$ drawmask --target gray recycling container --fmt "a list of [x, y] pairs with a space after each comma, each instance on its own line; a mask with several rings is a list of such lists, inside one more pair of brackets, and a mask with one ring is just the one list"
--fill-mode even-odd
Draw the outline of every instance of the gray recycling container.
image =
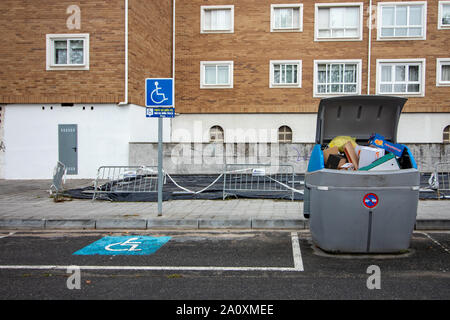
[[351, 96], [322, 99], [319, 106], [316, 133], [316, 144], [313, 149], [305, 176], [304, 214], [309, 221], [313, 243], [325, 251], [347, 253], [381, 253], [398, 252], [408, 249], [416, 220], [419, 194], [420, 175], [413, 156], [406, 146], [401, 159], [401, 169], [393, 171], [354, 171], [326, 169], [324, 165], [323, 150], [335, 136], [347, 136], [356, 137], [358, 145], [367, 145], [372, 134], [377, 133], [392, 142], [396, 143], [398, 121], [403, 107], [407, 99], [396, 97], [367, 95], [369, 96]]

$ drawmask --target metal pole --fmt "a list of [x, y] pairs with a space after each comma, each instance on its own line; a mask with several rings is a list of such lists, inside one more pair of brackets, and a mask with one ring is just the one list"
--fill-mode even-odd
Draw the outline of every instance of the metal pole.
[[158, 216], [162, 216], [162, 201], [163, 181], [163, 171], [162, 173], [163, 165], [163, 118], [159, 117], [158, 120]]

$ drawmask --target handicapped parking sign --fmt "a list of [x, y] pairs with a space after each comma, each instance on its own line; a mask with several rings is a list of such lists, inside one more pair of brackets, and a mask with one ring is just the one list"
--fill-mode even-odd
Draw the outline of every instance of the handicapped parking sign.
[[174, 83], [172, 78], [147, 78], [145, 84], [146, 107], [170, 107], [174, 105]]
[[160, 249], [163, 245], [169, 241], [172, 237], [161, 237], [139, 236], [107, 236], [87, 246], [80, 250], [76, 251], [73, 255], [149, 255], [154, 253]]
[[377, 195], [373, 193], [368, 193], [370, 194], [366, 194], [363, 199], [363, 203], [366, 208], [371, 209], [375, 208], [378, 204], [379, 203], [379, 199]]

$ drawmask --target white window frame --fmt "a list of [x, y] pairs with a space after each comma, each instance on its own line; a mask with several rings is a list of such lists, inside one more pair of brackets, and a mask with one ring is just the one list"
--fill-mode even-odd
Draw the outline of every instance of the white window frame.
[[[200, 88], [203, 89], [226, 89], [233, 88], [233, 71], [234, 65], [233, 61], [201, 61], [200, 64]], [[221, 66], [228, 66], [229, 68], [229, 72], [228, 76], [229, 82], [228, 84], [206, 84], [205, 81], [205, 67], [208, 66], [212, 66], [210, 65]]]
[[[315, 3], [315, 16], [314, 27], [315, 25], [314, 40], [317, 41], [363, 41], [363, 2], [353, 3], [344, 2], [342, 3]], [[360, 9], [359, 20], [360, 24], [359, 25], [358, 36], [354, 37], [319, 37], [319, 8], [331, 8], [333, 7], [359, 7]]]
[[[377, 8], [377, 41], [388, 41], [409, 40], [426, 40], [427, 28], [427, 1], [413, 1], [405, 2], [379, 2]], [[407, 36], [382, 36], [382, 19], [383, 21], [382, 12], [382, 7], [391, 6], [410, 6], [413, 5], [423, 5], [422, 16], [422, 23], [423, 21], [422, 30], [422, 36], [417, 37], [416, 35], [411, 37]], [[407, 18], [409, 21], [409, 16]]]
[[[426, 58], [420, 58], [418, 59], [377, 59], [376, 62], [377, 67], [376, 76], [376, 94], [383, 95], [391, 95], [409, 97], [425, 97], [426, 65]], [[419, 64], [419, 70], [420, 74], [419, 76], [420, 82], [420, 86], [421, 90], [417, 93], [407, 93], [397, 92], [381, 93], [381, 78], [382, 74], [381, 72], [381, 68], [383, 64], [398, 65], [404, 65]], [[392, 82], [394, 85], [395, 81]]]
[[[303, 32], [303, 4], [300, 4], [293, 3], [289, 4], [271, 4], [271, 16], [270, 31], [273, 32]], [[299, 8], [299, 19], [300, 19], [298, 28], [276, 28], [275, 25], [275, 10], [281, 8]]]
[[[302, 86], [302, 60], [270, 60], [270, 80], [269, 87], [272, 88], [301, 88]], [[282, 83], [278, 84], [274, 82], [274, 65], [277, 64], [284, 64], [297, 65], [297, 83], [291, 83], [293, 84], [286, 83]]]
[[450, 58], [437, 58], [436, 65], [436, 86], [450, 86], [450, 81], [442, 81], [442, 66], [445, 65], [450, 65]]
[[[90, 41], [89, 34], [46, 34], [46, 71], [65, 70], [89, 70], [89, 46]], [[61, 41], [61, 40], [65, 41], [76, 40], [83, 40], [84, 47], [83, 48], [83, 64], [55, 64], [55, 51], [54, 42], [57, 41]]]
[[447, 24], [443, 25], [442, 22], [443, 9], [443, 5], [450, 5], [450, 1], [439, 1], [438, 10], [438, 29], [450, 29], [450, 24]]
[[[201, 11], [200, 16], [201, 14], [200, 25], [201, 23], [200, 29], [200, 33], [204, 34], [213, 33], [234, 33], [234, 5], [212, 5], [210, 6], [201, 6]], [[205, 11], [210, 10], [224, 10], [222, 9], [229, 10], [230, 10], [230, 29], [221, 30], [207, 29], [205, 27]]]
[[[361, 86], [362, 76], [362, 59], [344, 59], [342, 60], [314, 60], [314, 74], [313, 76], [314, 80], [313, 97], [333, 97], [337, 96], [356, 95], [361, 95], [361, 90], [362, 84]], [[317, 91], [318, 79], [318, 64], [357, 64], [357, 81], [356, 86], [357, 84], [356, 92], [348, 93], [320, 93]]]

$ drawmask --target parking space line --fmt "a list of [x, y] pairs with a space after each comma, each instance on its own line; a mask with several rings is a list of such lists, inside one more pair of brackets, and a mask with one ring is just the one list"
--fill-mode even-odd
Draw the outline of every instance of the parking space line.
[[[81, 270], [116, 271], [237, 271], [241, 272], [250, 271], [257, 271], [264, 272], [268, 271], [283, 272], [299, 272], [304, 271], [298, 235], [295, 231], [291, 233], [292, 250], [294, 263], [294, 267], [225, 267], [203, 266], [76, 266]], [[0, 270], [66, 270], [75, 266], [75, 265], [0, 265]]]
[[434, 243], [443, 249], [445, 252], [450, 254], [450, 250], [439, 242], [433, 238], [427, 233], [423, 232], [417, 232], [417, 233], [425, 235], [427, 237]]
[[296, 232], [292, 232], [291, 235], [292, 245], [294, 264], [294, 268], [298, 271], [304, 271], [303, 263], [301, 253], [298, 235]]

